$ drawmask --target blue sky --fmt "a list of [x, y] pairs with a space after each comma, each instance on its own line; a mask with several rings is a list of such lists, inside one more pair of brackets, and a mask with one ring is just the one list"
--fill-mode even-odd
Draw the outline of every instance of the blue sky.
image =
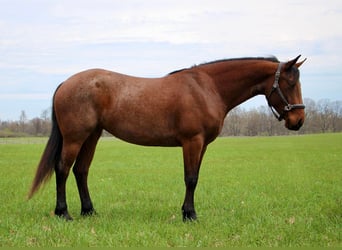
[[[132, 75], [150, 77], [162, 76], [174, 70], [218, 59], [248, 56], [263, 56], [274, 55], [284, 62], [301, 54], [309, 59], [301, 68], [302, 96], [316, 100], [323, 99], [342, 100], [342, 7], [342, 0], [319, 1], [315, 0], [264, 1], [196, 0], [179, 1], [155, 0], [142, 1], [134, 0], [117, 1], [109, 0], [48, 0], [0, 0], [0, 120], [14, 120], [19, 118], [21, 110], [25, 110], [29, 119], [40, 116], [42, 111], [51, 106], [51, 98], [56, 88], [60, 83], [73, 74], [89, 68], [103, 68]], [[256, 97], [243, 106], [249, 108], [266, 104], [264, 97]]]

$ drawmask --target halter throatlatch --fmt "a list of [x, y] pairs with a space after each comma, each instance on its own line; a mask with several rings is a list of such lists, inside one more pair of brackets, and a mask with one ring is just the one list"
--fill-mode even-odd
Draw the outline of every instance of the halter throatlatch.
[[[286, 113], [294, 109], [305, 109], [305, 105], [303, 104], [289, 104], [282, 92], [279, 85], [279, 81], [280, 77], [281, 69], [284, 64], [285, 63], [279, 63], [277, 70], [275, 74], [275, 80], [270, 93], [267, 98], [268, 104], [271, 110], [274, 115], [279, 121], [283, 120]], [[285, 104], [284, 108], [283, 109], [283, 113], [281, 114], [279, 114], [270, 102], [270, 99], [271, 95], [276, 91], [282, 100]]]

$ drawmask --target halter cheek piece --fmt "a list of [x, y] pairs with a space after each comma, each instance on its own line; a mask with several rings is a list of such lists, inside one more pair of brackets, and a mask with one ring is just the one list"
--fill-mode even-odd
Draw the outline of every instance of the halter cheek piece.
[[[279, 85], [279, 81], [280, 77], [281, 69], [284, 63], [279, 63], [279, 65], [275, 74], [275, 80], [270, 93], [267, 98], [267, 101], [270, 108], [275, 117], [280, 121], [283, 120], [286, 113], [294, 109], [305, 109], [305, 105], [303, 104], [289, 104], [282, 92]], [[283, 109], [283, 113], [281, 114], [279, 114], [270, 102], [270, 99], [271, 95], [276, 91], [282, 100], [285, 104], [284, 108]]]

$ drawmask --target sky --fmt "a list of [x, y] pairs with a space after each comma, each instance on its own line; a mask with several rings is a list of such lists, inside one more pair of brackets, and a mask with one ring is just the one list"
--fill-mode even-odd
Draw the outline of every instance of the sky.
[[[124, 0], [71, 0], [0, 0], [0, 121], [19, 119], [21, 111], [25, 111], [28, 119], [40, 117], [43, 111], [51, 107], [52, 97], [57, 86], [73, 74], [89, 68], [102, 68], [131, 75], [145, 77], [161, 77], [172, 71], [202, 63], [220, 59], [250, 56], [266, 56], [275, 55], [280, 61], [286, 61], [294, 58], [300, 54], [308, 60], [300, 67], [303, 97], [317, 101], [323, 99], [342, 100], [342, 1], [338, 0], [286, 0], [280, 1], [268, 0], [264, 1], [244, 0], [235, 1], [227, 0]], [[255, 97], [241, 106], [247, 108], [266, 105], [265, 97]]]

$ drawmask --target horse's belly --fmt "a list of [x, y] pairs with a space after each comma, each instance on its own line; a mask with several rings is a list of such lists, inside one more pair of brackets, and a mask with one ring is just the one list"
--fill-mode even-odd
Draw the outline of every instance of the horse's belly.
[[180, 144], [178, 141], [175, 136], [171, 136], [159, 135], [155, 133], [151, 130], [147, 131], [131, 131], [127, 129], [123, 129], [125, 130], [117, 130], [113, 132], [109, 131], [110, 132], [116, 137], [127, 142], [139, 145], [148, 146], [180, 146]]
[[118, 119], [114, 119], [117, 120], [109, 126], [104, 126], [105, 129], [116, 137], [125, 141], [135, 144], [147, 146], [179, 146], [180, 144], [178, 140], [177, 135], [174, 128], [166, 122], [159, 119], [155, 117], [154, 118], [150, 117], [147, 119], [141, 120], [136, 117], [133, 119], [127, 118], [122, 120]]

